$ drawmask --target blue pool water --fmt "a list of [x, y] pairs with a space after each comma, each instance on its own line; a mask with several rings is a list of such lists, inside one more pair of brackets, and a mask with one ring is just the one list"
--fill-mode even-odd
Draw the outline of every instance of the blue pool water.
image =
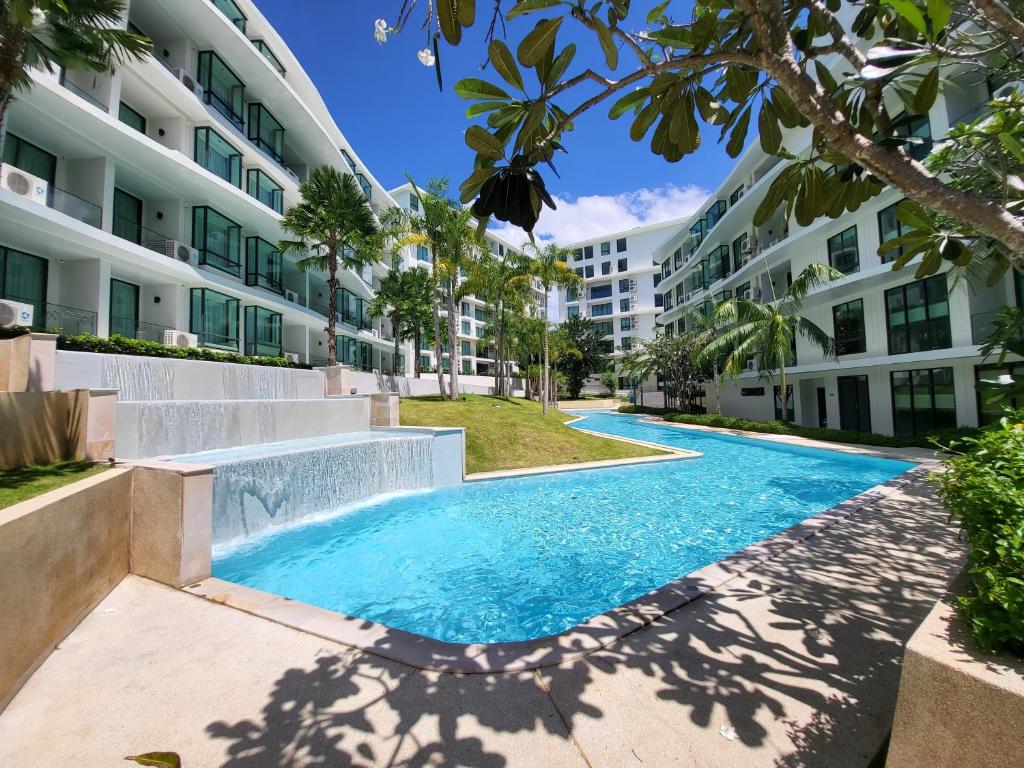
[[338, 516], [268, 536], [215, 554], [214, 576], [440, 640], [465, 643], [527, 640], [558, 633], [771, 535], [907, 470], [912, 464], [643, 423], [636, 417], [590, 412], [574, 427], [702, 451], [703, 458], [469, 483], [458, 487], [395, 496], [340, 511]]

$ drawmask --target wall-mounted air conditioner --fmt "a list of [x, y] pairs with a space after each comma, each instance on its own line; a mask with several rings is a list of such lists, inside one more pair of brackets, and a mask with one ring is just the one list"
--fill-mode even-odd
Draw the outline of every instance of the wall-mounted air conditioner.
[[284, 356], [286, 360], [290, 363], [299, 363], [299, 354], [292, 352], [286, 352]]
[[175, 76], [186, 88], [192, 92], [201, 100], [204, 98], [204, 90], [202, 85], [186, 70], [182, 68], [177, 68], [172, 71]]
[[752, 372], [756, 370], [756, 361], [753, 359], [748, 359], [745, 364], [745, 371]]
[[1024, 81], [1010, 81], [997, 88], [993, 93], [993, 98], [995, 99], [1008, 98], [1016, 91], [1024, 92]]
[[195, 267], [199, 265], [199, 253], [197, 249], [185, 243], [178, 241], [167, 241], [165, 255]]
[[45, 180], [23, 171], [15, 166], [5, 164], [0, 166], [0, 187], [14, 193], [20, 197], [27, 199], [42, 205], [47, 205], [49, 183]]
[[686, 292], [684, 298], [684, 302], [689, 302], [694, 294], [691, 292]]
[[7, 300], [0, 300], [0, 327], [24, 326], [31, 327], [33, 323], [34, 315], [34, 309], [33, 305]]
[[371, 330], [373, 337], [378, 338], [380, 337], [380, 331], [375, 328], [371, 329]]
[[180, 330], [171, 330], [169, 329], [164, 331], [163, 338], [163, 343], [165, 346], [182, 348], [197, 348], [199, 345], [198, 335]]
[[637, 281], [634, 279], [630, 279], [629, 282], [629, 291], [634, 293], [637, 289]]
[[297, 292], [287, 289], [286, 288], [284, 294], [286, 301], [298, 304], [300, 304], [299, 296], [298, 296]]

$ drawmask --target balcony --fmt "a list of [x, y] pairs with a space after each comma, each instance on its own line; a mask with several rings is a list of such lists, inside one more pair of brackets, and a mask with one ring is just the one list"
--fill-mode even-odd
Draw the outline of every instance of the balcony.
[[248, 169], [247, 174], [247, 193], [278, 214], [283, 213], [283, 188], [276, 184], [269, 176], [258, 169]]
[[112, 234], [153, 251], [162, 255], [168, 255], [173, 246], [174, 240], [154, 230], [150, 229], [131, 219], [115, 216], [112, 225]]
[[131, 338], [159, 343], [163, 343], [164, 331], [174, 329], [158, 324], [139, 321], [134, 318], [123, 318], [111, 316], [110, 320], [111, 324], [110, 329], [111, 335], [116, 333]]
[[263, 40], [259, 39], [255, 39], [250, 42], [281, 76], [283, 79], [286, 74], [286, 70], [278, 58], [273, 53]]
[[45, 304], [45, 323], [37, 323], [38, 327], [48, 330], [58, 330], [62, 335], [96, 334], [97, 328], [97, 312], [66, 306], [54, 304]]
[[250, 103], [248, 109], [248, 128], [247, 137], [253, 144], [277, 163], [283, 166], [284, 162], [284, 129], [281, 123], [260, 103]]
[[58, 80], [60, 85], [72, 93], [104, 112], [108, 110], [107, 105], [94, 95], [75, 83], [69, 78], [66, 70], [61, 69]]
[[245, 85], [215, 52], [207, 50], [199, 53], [198, 80], [203, 89], [203, 101], [211, 106], [230, 122], [240, 132], [244, 127], [244, 118], [243, 111], [245, 100]]
[[355, 177], [365, 196], [368, 201], [372, 199], [372, 186], [365, 176], [361, 173], [355, 173]]
[[247, 18], [232, 0], [211, 0], [212, 4], [233, 24], [244, 34], [246, 30], [246, 26]]
[[283, 296], [282, 271], [282, 256], [272, 243], [258, 237], [248, 237], [246, 245], [246, 272], [245, 281], [246, 285], [260, 287]]
[[[32, 175], [11, 164], [2, 164], [0, 168], [0, 175], [5, 176], [19, 172], [24, 175], [24, 191], [15, 192], [37, 203], [53, 209], [95, 228], [102, 228], [102, 207], [46, 182], [33, 184]], [[16, 189], [16, 180], [11, 178], [8, 184], [11, 189]]]

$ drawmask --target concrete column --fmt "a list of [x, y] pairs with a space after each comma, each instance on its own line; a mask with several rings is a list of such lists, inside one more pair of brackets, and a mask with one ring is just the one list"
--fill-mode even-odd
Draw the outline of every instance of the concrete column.
[[385, 393], [370, 394], [370, 427], [399, 427], [399, 398], [397, 394]]
[[313, 369], [324, 373], [325, 377], [325, 396], [351, 395], [351, 368], [347, 365], [334, 365], [336, 366], [318, 367]]
[[109, 263], [101, 259], [67, 260], [62, 266], [61, 297], [59, 303], [67, 307], [96, 313], [96, 335], [106, 337], [109, 333], [109, 309], [111, 269]]

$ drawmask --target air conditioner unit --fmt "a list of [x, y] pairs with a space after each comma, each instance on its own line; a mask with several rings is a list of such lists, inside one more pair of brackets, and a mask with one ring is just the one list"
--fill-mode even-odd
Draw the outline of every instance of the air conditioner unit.
[[694, 294], [691, 292], [685, 292], [684, 302], [689, 302]]
[[756, 370], [756, 361], [752, 359], [748, 359], [745, 364], [745, 371], [752, 372]]
[[286, 289], [284, 293], [286, 301], [298, 304], [300, 303], [299, 296], [295, 291], [290, 290]]
[[637, 308], [638, 304], [638, 300], [635, 298], [630, 298], [629, 303], [630, 308], [631, 310], [635, 310]]
[[299, 363], [299, 354], [292, 352], [286, 352], [284, 356], [286, 360], [290, 363]]
[[177, 68], [172, 71], [175, 76], [186, 88], [192, 92], [201, 100], [204, 98], [204, 88], [188, 71], [182, 68]]
[[380, 337], [380, 332], [378, 329], [374, 328], [373, 330], [372, 328], [372, 333], [373, 337], [378, 338]]
[[633, 292], [637, 290], [637, 281], [634, 279], [630, 279], [629, 282], [629, 291]]
[[178, 330], [165, 330], [163, 337], [163, 344], [170, 347], [189, 348], [197, 348], [199, 344], [198, 336], [195, 334]]
[[993, 93], [993, 99], [1009, 98], [1015, 90], [1024, 92], [1024, 81], [1010, 81], [997, 88]]
[[5, 164], [0, 167], [0, 187], [14, 193], [20, 197], [25, 198], [42, 205], [47, 205], [48, 199], [48, 182], [31, 174], [27, 173], [12, 165]]
[[179, 261], [189, 264], [194, 267], [199, 265], [199, 254], [198, 250], [184, 243], [176, 241], [170, 241], [172, 253], [169, 255]]
[[31, 327], [33, 323], [34, 309], [33, 305], [6, 300], [0, 300], [0, 327], [25, 326]]

